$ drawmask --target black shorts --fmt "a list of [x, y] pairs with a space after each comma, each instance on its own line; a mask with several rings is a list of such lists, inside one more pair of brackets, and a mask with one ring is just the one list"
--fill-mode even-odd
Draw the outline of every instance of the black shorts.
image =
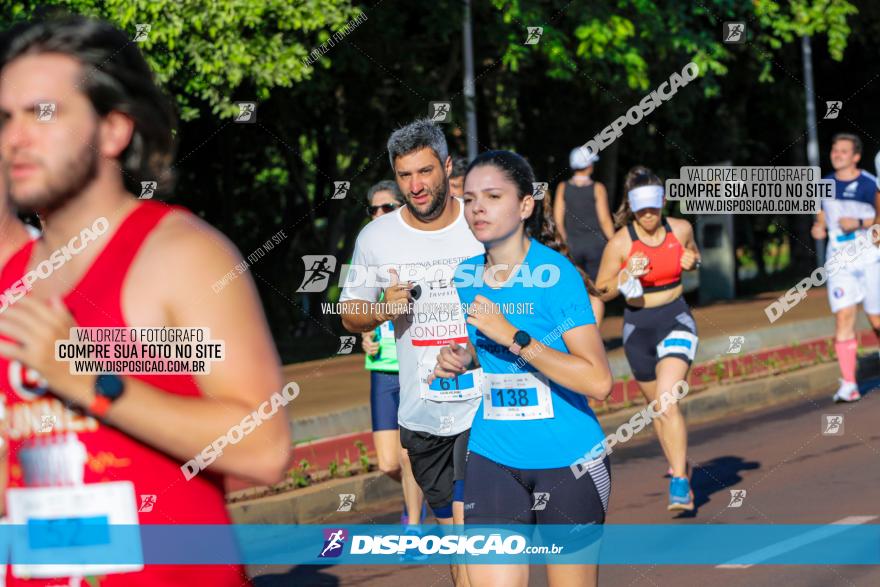
[[464, 495], [465, 523], [485, 525], [516, 524], [604, 524], [611, 489], [610, 464], [607, 456], [586, 466], [586, 473], [577, 478], [570, 467], [543, 469], [518, 469], [503, 465], [473, 452], [468, 452]]
[[455, 490], [457, 485], [459, 495], [465, 476], [465, 467], [469, 434], [469, 430], [450, 436], [439, 436], [424, 432], [413, 431], [400, 426], [400, 437], [402, 446], [407, 449], [413, 475], [423, 492], [427, 501], [437, 518], [452, 518], [452, 500], [458, 501]]
[[627, 306], [624, 313], [623, 338], [624, 351], [634, 377], [636, 381], [648, 382], [656, 379], [656, 365], [662, 358], [673, 357], [680, 358], [690, 365], [695, 357], [698, 342], [696, 325], [689, 308], [683, 298], [679, 297], [671, 303], [651, 308], [636, 308]]

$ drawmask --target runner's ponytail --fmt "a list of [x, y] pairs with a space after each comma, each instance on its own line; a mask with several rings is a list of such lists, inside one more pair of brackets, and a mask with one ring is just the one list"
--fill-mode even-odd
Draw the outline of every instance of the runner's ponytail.
[[[607, 291], [598, 289], [582, 268], [571, 259], [568, 248], [561, 236], [553, 218], [552, 205], [546, 194], [542, 199], [536, 199], [532, 214], [523, 221], [526, 236], [534, 239], [564, 256], [573, 264], [580, 274], [590, 295], [599, 297]], [[517, 195], [521, 199], [528, 195], [533, 195], [535, 179], [534, 173], [528, 162], [515, 152], [497, 150], [485, 152], [477, 156], [468, 167], [468, 173], [477, 166], [491, 165], [502, 171], [509, 180], [517, 186]]]

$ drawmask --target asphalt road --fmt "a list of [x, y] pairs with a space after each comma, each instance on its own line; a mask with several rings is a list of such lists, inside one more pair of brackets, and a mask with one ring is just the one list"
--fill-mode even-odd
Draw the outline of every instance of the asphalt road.
[[[705, 523], [748, 524], [828, 524], [858, 515], [872, 525], [880, 522], [880, 392], [877, 388], [856, 404], [834, 405], [830, 400], [832, 389], [824, 400], [803, 400], [760, 414], [695, 428], [690, 431], [690, 457], [697, 508], [693, 514], [675, 516], [665, 510], [668, 480], [663, 478], [667, 465], [654, 438], [633, 441], [613, 454], [613, 484], [608, 522], [622, 524]], [[717, 568], [713, 566], [646, 566], [606, 565], [600, 569], [600, 586], [683, 587], [693, 585], [751, 587], [789, 585], [822, 587], [880, 585], [880, 567], [858, 566], [786, 566], [757, 565], [746, 568]], [[310, 586], [442, 587], [452, 584], [445, 566], [308, 566], [272, 567], [250, 568], [255, 587]], [[399, 519], [400, 504], [390, 503], [334, 521], [345, 523], [394, 523]], [[823, 414], [843, 414], [843, 435], [822, 435]], [[748, 492], [740, 508], [730, 508], [730, 489], [744, 489]], [[542, 567], [532, 567], [530, 585], [546, 586], [546, 576]], [[879, 387], [880, 379], [863, 383], [863, 392]]]

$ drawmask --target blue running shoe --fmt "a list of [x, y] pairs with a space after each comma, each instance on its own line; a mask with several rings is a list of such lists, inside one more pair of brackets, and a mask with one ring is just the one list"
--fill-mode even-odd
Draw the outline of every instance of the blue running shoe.
[[[428, 555], [413, 549], [408, 549], [404, 554], [400, 555], [400, 562], [417, 561], [423, 561], [427, 559]], [[416, 536], [420, 537], [422, 536], [421, 527], [420, 525], [408, 525], [404, 531], [404, 535]]]
[[687, 478], [679, 477], [673, 477], [670, 482], [668, 511], [674, 511], [679, 510], [692, 511], [694, 508], [694, 497]]

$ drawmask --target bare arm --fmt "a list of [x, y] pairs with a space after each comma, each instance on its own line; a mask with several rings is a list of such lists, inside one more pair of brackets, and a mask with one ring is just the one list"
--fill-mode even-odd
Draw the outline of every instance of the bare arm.
[[[611, 392], [612, 379], [602, 340], [596, 324], [589, 324], [575, 327], [563, 332], [563, 338], [570, 352], [560, 352], [545, 345], [534, 337], [521, 353], [521, 359], [529, 362], [546, 376], [559, 384], [590, 397], [602, 400]], [[513, 343], [517, 328], [501, 313], [499, 305], [478, 294], [469, 308], [467, 323], [499, 345], [508, 346]], [[434, 374], [445, 377], [444, 373], [461, 371], [468, 351], [452, 345], [442, 349]]]
[[[211, 227], [204, 225], [205, 232], [192, 230], [191, 224], [181, 219], [172, 231], [186, 232], [187, 236], [171, 233], [156, 244], [171, 250], [149, 252], [161, 259], [179, 256], [169, 267], [176, 275], [177, 286], [167, 288], [166, 304], [170, 327], [210, 327], [212, 338], [225, 341], [226, 360], [213, 363], [210, 374], [196, 376], [203, 397], [193, 398], [170, 394], [132, 378], [126, 378], [127, 392], [108, 413], [108, 421], [132, 435], [180, 458], [189, 460], [281, 390], [287, 382], [282, 379], [280, 361], [255, 286], [249, 274], [244, 274], [225, 288], [222, 295], [203, 295], [213, 281], [242, 259], [233, 245]], [[264, 421], [238, 443], [225, 448], [222, 456], [212, 466], [218, 470], [270, 483], [281, 479], [289, 462], [290, 440], [288, 410], [294, 410], [294, 402]]]
[[440, 350], [431, 380], [435, 377], [448, 378], [457, 376], [462, 374], [469, 370], [475, 369], [481, 367], [475, 350], [469, 340], [465, 348], [456, 343], [449, 343]]
[[[521, 357], [553, 381], [572, 390], [600, 401], [605, 399], [611, 391], [613, 380], [597, 325], [591, 324], [573, 328], [563, 333], [563, 339], [569, 349], [569, 353], [558, 351], [545, 345], [538, 340], [533, 338], [530, 344], [523, 350]], [[434, 372], [435, 377], [452, 377], [479, 366], [473, 346], [468, 341], [467, 350], [453, 343], [441, 349]], [[499, 334], [496, 340], [513, 340], [513, 336], [517, 329], [503, 318], [498, 321]]]
[[595, 323], [576, 327], [563, 333], [563, 339], [570, 352], [565, 353], [547, 346], [535, 339], [524, 349], [521, 356], [547, 377], [560, 385], [599, 401], [606, 399], [611, 392], [613, 379], [600, 333]]
[[553, 205], [553, 215], [556, 226], [563, 240], [567, 242], [567, 235], [564, 224], [565, 212], [564, 192], [565, 186], [565, 182], [560, 182], [556, 190]]
[[624, 260], [626, 251], [629, 247], [631, 242], [625, 228], [619, 230], [605, 246], [602, 257], [599, 270], [597, 274], [597, 287], [606, 290], [606, 292], [601, 299], [606, 302], [614, 299], [619, 294], [618, 283], [619, 285], [618, 277], [621, 271], [620, 266]]
[[596, 182], [594, 191], [597, 215], [598, 220], [603, 233], [606, 239], [609, 240], [614, 236], [614, 227], [609, 205], [607, 191], [605, 187], [602, 183]]
[[400, 282], [397, 271], [392, 268], [389, 272], [391, 280], [389, 287], [383, 290], [381, 298], [383, 302], [373, 303], [363, 300], [349, 300], [342, 302], [342, 324], [349, 332], [358, 333], [369, 332], [384, 323], [408, 312], [412, 299], [410, 292], [412, 288], [412, 282]]
[[695, 240], [692, 226], [688, 221], [681, 219], [674, 219], [670, 218], [669, 221], [674, 235], [684, 247], [680, 261], [681, 268], [685, 271], [690, 271], [695, 269], [701, 257]]
[[386, 321], [383, 317], [379, 314], [377, 304], [361, 300], [349, 300], [341, 303], [342, 310], [341, 317], [343, 327], [350, 332], [355, 333], [364, 333], [372, 331]]
[[[196, 218], [183, 219], [176, 214], [165, 219], [145, 245], [132, 269], [131, 282], [144, 284], [143, 275], [155, 275], [155, 263], [161, 263], [166, 277], [156, 289], [157, 324], [134, 323], [130, 326], [209, 328], [211, 339], [225, 342], [225, 360], [213, 362], [209, 375], [194, 375], [202, 392], [201, 396], [185, 396], [166, 392], [138, 378], [124, 375], [125, 394], [111, 406], [104, 420], [129, 435], [185, 462], [190, 460], [227, 433], [250, 416], [283, 388], [280, 364], [253, 282], [247, 273], [230, 283], [220, 295], [211, 292], [214, 281], [242, 260], [240, 255], [220, 233]], [[68, 310], [56, 299], [50, 303], [26, 297], [0, 317], [0, 330], [23, 344], [0, 342], [0, 352], [40, 371], [56, 395], [87, 409], [95, 399], [93, 375], [70, 374], [68, 362], [54, 360], [54, 342], [69, 338], [69, 328], [75, 324]], [[268, 483], [279, 481], [289, 461], [290, 444], [288, 411], [282, 408], [276, 414], [263, 410], [264, 418], [236, 444], [227, 444], [211, 468]], [[150, 271], [140, 272], [141, 260]]]
[[672, 224], [671, 225], [674, 234], [684, 248], [693, 252], [699, 257], [699, 249], [698, 249], [692, 225], [686, 220], [674, 218], [676, 219], [669, 219]]
[[481, 367], [475, 348], [469, 340], [466, 347], [469, 354], [470, 354], [472, 362], [470, 366], [469, 365], [470, 369], [476, 369]]
[[814, 239], [819, 240], [825, 239], [827, 235], [826, 221], [824, 212], [820, 209], [811, 228], [811, 235]]

